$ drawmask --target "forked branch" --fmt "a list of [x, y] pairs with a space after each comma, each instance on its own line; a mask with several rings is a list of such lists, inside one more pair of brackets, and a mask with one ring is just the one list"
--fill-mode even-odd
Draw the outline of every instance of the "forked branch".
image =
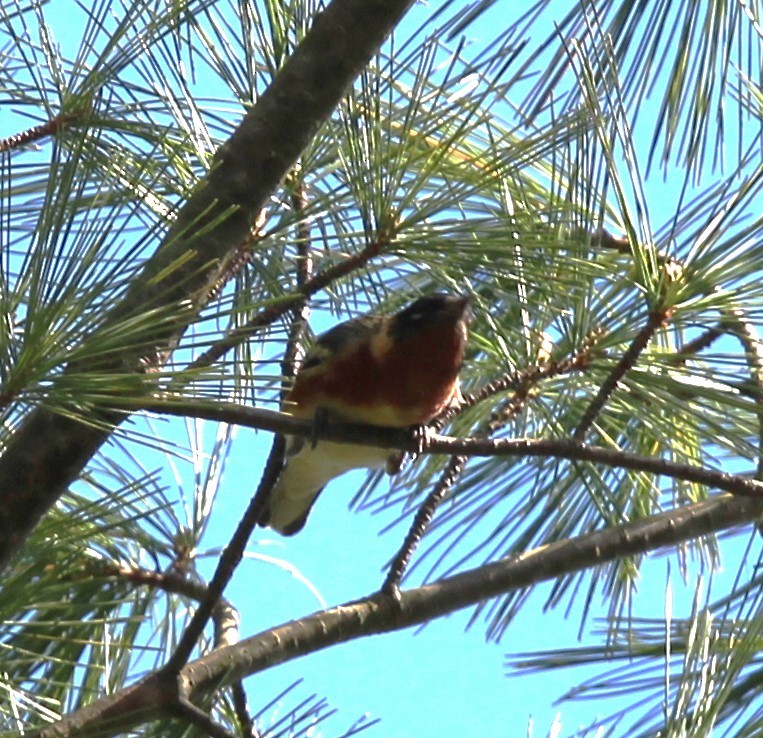
[[[30, 738], [103, 738], [116, 735], [176, 712], [179, 699], [189, 703], [194, 696], [225, 683], [238, 680], [290, 660], [357, 638], [399, 630], [420, 624], [470, 606], [487, 599], [629, 555], [643, 554], [667, 546], [673, 546], [697, 536], [715, 533], [749, 521], [763, 513], [763, 498], [722, 496], [631, 523], [543, 546], [535, 550], [479, 567], [419, 588], [402, 592], [396, 604], [385, 594], [376, 594], [269, 629], [234, 646], [217, 650], [186, 665], [173, 684], [158, 682], [155, 674], [120, 693], [97, 701], [50, 726], [25, 733]], [[178, 697], [167, 703], [174, 690]]]

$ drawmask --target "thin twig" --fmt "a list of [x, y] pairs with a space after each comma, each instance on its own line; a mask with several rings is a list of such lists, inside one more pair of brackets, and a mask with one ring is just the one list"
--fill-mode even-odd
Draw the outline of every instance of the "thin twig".
[[381, 236], [357, 253], [347, 257], [342, 261], [320, 272], [310, 279], [294, 293], [287, 295], [268, 307], [263, 309], [244, 325], [232, 330], [189, 364], [186, 371], [191, 372], [210, 366], [218, 360], [232, 348], [248, 339], [260, 329], [269, 325], [291, 310], [298, 309], [305, 299], [324, 289], [333, 282], [365, 266], [388, 247], [390, 240], [387, 236]]
[[753, 399], [757, 408], [756, 412], [758, 423], [758, 455], [757, 478], [763, 481], [763, 340], [754, 325], [746, 319], [743, 311], [738, 308], [730, 308], [721, 311], [721, 319], [716, 325], [706, 330], [696, 338], [683, 345], [676, 353], [674, 361], [682, 364], [691, 356], [707, 348], [716, 340], [725, 334], [736, 337], [742, 345], [747, 362], [750, 379], [749, 386], [736, 386], [741, 393]]
[[240, 680], [234, 683], [231, 688], [232, 699], [234, 711], [239, 722], [243, 738], [260, 738], [260, 734], [252, 717], [248, 706], [246, 693]]
[[707, 329], [701, 334], [694, 339], [685, 343], [676, 350], [673, 360], [676, 363], [684, 363], [691, 357], [710, 347], [717, 339], [728, 332], [728, 327], [724, 321], [721, 321], [717, 324]]
[[[617, 237], [608, 232], [605, 228], [596, 233], [590, 233], [585, 230], [585, 235], [591, 239], [592, 246], [604, 248], [625, 255], [632, 255], [632, 250], [630, 242], [626, 237]], [[674, 257], [663, 251], [655, 250], [654, 257], [657, 264], [669, 267], [676, 264]]]
[[[674, 358], [675, 363], [684, 363], [688, 357], [701, 351], [708, 347], [723, 334], [735, 335], [742, 344], [745, 354], [751, 379], [751, 389], [739, 388], [741, 392], [753, 399], [757, 406], [758, 432], [758, 453], [757, 478], [763, 480], [763, 342], [756, 328], [747, 320], [741, 309], [734, 307], [721, 311], [721, 319], [717, 325], [708, 329], [702, 334], [679, 349]], [[603, 229], [596, 239], [597, 245], [623, 253], [627, 253], [631, 250], [627, 239], [614, 237]], [[674, 278], [683, 271], [683, 265], [672, 257], [658, 251], [657, 256], [658, 263], [664, 264], [668, 279]], [[575, 435], [576, 440], [582, 440], [586, 429], [582, 421]], [[714, 293], [720, 291], [716, 286]]]
[[651, 341], [655, 333], [664, 322], [668, 312], [662, 308], [650, 311], [647, 322], [635, 337], [630, 345], [617, 364], [604, 381], [597, 394], [591, 402], [585, 412], [573, 434], [573, 438], [578, 441], [582, 441], [590, 428], [619, 383], [634, 366], [638, 358]]
[[188, 660], [224, 590], [241, 560], [250, 536], [262, 511], [283, 464], [283, 439], [275, 438], [259, 486], [237, 528], [219, 560], [214, 574], [207, 587], [207, 592], [185, 630], [174, 652], [162, 670], [167, 673], [176, 674]]
[[593, 245], [616, 251], [622, 254], [631, 254], [630, 241], [624, 237], [617, 237], [608, 232], [606, 229], [603, 229], [595, 234], [590, 234], [586, 231], [585, 234], [588, 238], [589, 234], [591, 239]]
[[522, 387], [537, 384], [542, 380], [577, 371], [581, 371], [588, 367], [593, 356], [595, 343], [602, 332], [594, 330], [584, 341], [582, 347], [570, 356], [562, 359], [553, 360], [518, 371], [509, 372], [489, 382], [473, 392], [464, 394], [458, 403], [451, 406], [440, 414], [431, 425], [438, 431], [442, 429], [448, 421], [455, 417], [465, 410], [507, 390], [517, 391]]
[[[156, 571], [137, 566], [130, 566], [107, 562], [88, 567], [84, 573], [75, 573], [64, 579], [78, 580], [84, 577], [111, 577], [129, 581], [137, 585], [150, 587], [198, 601], [203, 601], [208, 595], [208, 586], [182, 572], [172, 570], [168, 571]], [[238, 641], [240, 617], [236, 608], [226, 598], [219, 598], [212, 614], [215, 629], [214, 648], [230, 645]]]
[[71, 574], [71, 579], [80, 579], [84, 577], [112, 577], [127, 580], [138, 585], [148, 586], [173, 594], [179, 594], [190, 599], [199, 600], [203, 599], [207, 591], [206, 586], [197, 580], [193, 580], [184, 574], [173, 570], [165, 571], [158, 571], [136, 566], [129, 566], [116, 563], [98, 563], [86, 568], [85, 573]]
[[72, 112], [70, 113], [61, 113], [53, 118], [43, 123], [0, 140], [0, 153], [23, 147], [47, 137], [55, 135], [66, 126], [74, 122], [82, 117], [82, 112]]
[[[164, 668], [170, 673], [176, 673], [188, 659], [209, 618], [220, 607], [217, 602], [242, 558], [244, 550], [269, 495], [282, 468], [285, 445], [284, 437], [275, 437], [260, 484], [245, 514], [219, 562], [205, 597], [187, 627], [175, 652]], [[295, 319], [292, 323], [286, 360], [290, 367], [301, 349], [301, 336], [304, 329], [307, 306], [306, 297], [301, 297], [302, 303], [295, 311]], [[299, 242], [304, 250], [305, 257], [299, 270], [298, 285], [303, 288], [309, 274], [310, 266], [307, 261], [309, 230], [305, 231], [305, 226], [301, 226]], [[295, 195], [295, 206], [305, 204], [302, 196]], [[243, 714], [239, 716], [244, 723], [252, 724], [251, 718]], [[221, 626], [216, 622], [216, 637], [222, 634]], [[238, 621], [235, 621], [236, 637]]]
[[[169, 672], [176, 673], [188, 659], [210, 616], [219, 607], [216, 603], [241, 560], [248, 540], [283, 466], [285, 443], [284, 437], [275, 437], [273, 442], [260, 484], [235, 532], [218, 563], [217, 568], [208, 588], [208, 592], [187, 627], [175, 652], [164, 668]], [[284, 361], [291, 368], [301, 349], [301, 337], [304, 329], [308, 308], [306, 296], [301, 295], [299, 305], [295, 307], [295, 317], [291, 325], [289, 341]], [[304, 288], [312, 266], [308, 260], [309, 246], [309, 227], [302, 218], [298, 227], [298, 246], [304, 257], [298, 267], [298, 288]], [[293, 199], [294, 207], [303, 211], [306, 204], [302, 191], [298, 189]], [[290, 370], [284, 365], [284, 375]], [[199, 363], [203, 356], [193, 363]]]
[[758, 421], [758, 459], [757, 478], [763, 480], [763, 342], [756, 328], [747, 320], [741, 309], [735, 308], [724, 312], [724, 321], [730, 328], [731, 333], [737, 337], [741, 343], [746, 357], [754, 396], [756, 403], [756, 413]]
[[438, 483], [429, 494], [418, 509], [413, 521], [401, 547], [393, 559], [382, 587], [385, 593], [392, 594], [395, 598], [399, 598], [399, 587], [404, 573], [415, 551], [429, 526], [437, 508], [441, 502], [455, 483], [465, 467], [468, 457], [455, 454], [450, 460]]

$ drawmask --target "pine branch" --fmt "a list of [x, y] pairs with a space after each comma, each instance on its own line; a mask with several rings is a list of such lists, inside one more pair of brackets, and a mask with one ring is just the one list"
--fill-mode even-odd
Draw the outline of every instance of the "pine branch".
[[706, 485], [739, 495], [763, 498], [763, 483], [741, 475], [736, 475], [690, 464], [673, 462], [665, 458], [643, 456], [610, 448], [589, 445], [570, 439], [519, 438], [515, 439], [457, 438], [435, 434], [428, 435], [423, 449], [418, 435], [407, 430], [368, 425], [341, 423], [328, 421], [317, 429], [312, 421], [297, 419], [283, 413], [229, 403], [201, 402], [187, 402], [182, 404], [156, 403], [149, 408], [154, 412], [214, 420], [273, 432], [362, 445], [374, 446], [411, 453], [431, 453], [488, 457], [511, 456], [516, 457], [527, 456], [585, 461], [612, 467], [650, 473]]
[[666, 317], [666, 310], [654, 310], [649, 313], [647, 322], [634, 338], [630, 345], [617, 364], [600, 387], [598, 392], [586, 410], [572, 436], [579, 441], [583, 441], [588, 431], [601, 411], [616, 389], [619, 383], [633, 368], [638, 358], [651, 341], [655, 333], [663, 323]]
[[414, 553], [430, 524], [438, 507], [464, 470], [467, 460], [467, 456], [453, 456], [434, 488], [428, 495], [419, 508], [401, 547], [393, 559], [382, 587], [382, 591], [391, 595], [398, 599], [399, 595], [399, 587], [406, 569]]
[[725, 495], [635, 522], [543, 546], [537, 549], [449, 577], [440, 581], [401, 593], [396, 603], [387, 595], [379, 593], [270, 629], [230, 647], [217, 650], [186, 665], [174, 682], [153, 675], [120, 693], [97, 701], [50, 726], [25, 733], [31, 738], [99, 737], [113, 736], [173, 712], [180, 699], [189, 703], [194, 695], [228, 682], [236, 681], [287, 661], [362, 637], [405, 629], [441, 617], [491, 598], [623, 557], [642, 554], [704, 535], [715, 533], [749, 521], [763, 513], [763, 498], [744, 498]]
[[186, 721], [187, 723], [196, 727], [205, 735], [211, 738], [237, 738], [236, 736], [221, 725], [217, 723], [205, 712], [191, 703], [187, 699], [181, 698], [173, 709], [173, 714], [177, 719]]
[[308, 298], [324, 289], [339, 279], [355, 272], [367, 265], [369, 261], [381, 254], [390, 243], [392, 234], [382, 234], [378, 239], [370, 243], [359, 252], [350, 256], [338, 263], [306, 279], [300, 284], [294, 293], [285, 296], [275, 304], [262, 309], [245, 324], [232, 330], [195, 359], [188, 367], [189, 373], [211, 365], [222, 357], [231, 349], [249, 338], [262, 328], [272, 324], [279, 318], [289, 312], [299, 311]]
[[285, 449], [285, 440], [279, 435], [272, 445], [259, 485], [235, 531], [218, 562], [214, 575], [207, 586], [207, 590], [178, 644], [172, 656], [162, 670], [169, 675], [177, 674], [181, 667], [186, 664], [208, 621], [217, 607], [225, 588], [243, 557], [248, 541], [267, 500], [271, 493], [283, 465], [283, 457]]
[[[131, 285], [122, 301], [105, 319], [99, 330], [113, 329], [127, 319], [154, 309], [158, 315], [171, 315], [173, 320], [159, 321], [148, 341], [97, 367], [99, 372], [140, 372], [146, 356], [163, 355], [188, 326], [213, 290], [220, 267], [243, 241], [266, 200], [292, 166], [322, 121], [328, 117], [348, 87], [408, 8], [412, 0], [335, 0], [315, 18], [312, 28], [232, 136], [218, 151], [215, 165], [179, 213], [161, 245]], [[38, 521], [55, 502], [124, 417], [123, 413], [105, 412], [97, 418], [98, 428], [41, 407], [31, 412], [13, 436], [0, 459], [0, 568], [4, 567]], [[69, 371], [87, 371], [88, 366], [69, 367]]]
[[83, 111], [79, 110], [75, 112], [62, 113], [43, 123], [0, 140], [0, 153], [9, 151], [27, 146], [49, 136], [54, 136], [65, 127], [76, 122], [84, 117]]

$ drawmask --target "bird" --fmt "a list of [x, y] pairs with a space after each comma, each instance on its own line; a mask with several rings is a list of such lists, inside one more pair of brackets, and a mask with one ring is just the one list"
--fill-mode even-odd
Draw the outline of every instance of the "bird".
[[[434, 293], [419, 298], [392, 315], [369, 314], [340, 323], [318, 337], [296, 374], [293, 385], [284, 398], [281, 409], [296, 418], [313, 419], [323, 418], [397, 428], [421, 428], [460, 398], [458, 376], [464, 359], [470, 319], [469, 297]], [[287, 536], [294, 535], [302, 529], [318, 496], [328, 482], [352, 469], [382, 467], [396, 454], [388, 449], [287, 436], [284, 465], [258, 519], [259, 524]]]

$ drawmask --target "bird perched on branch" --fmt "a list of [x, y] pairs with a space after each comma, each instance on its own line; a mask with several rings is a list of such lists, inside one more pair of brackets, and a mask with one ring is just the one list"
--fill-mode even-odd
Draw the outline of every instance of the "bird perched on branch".
[[[391, 316], [369, 315], [343, 322], [320, 336], [298, 371], [293, 386], [284, 400], [284, 411], [298, 418], [328, 417], [337, 420], [400, 428], [423, 426], [450, 405], [458, 395], [458, 375], [463, 359], [467, 337], [469, 297], [455, 297], [437, 293], [419, 299]], [[315, 444], [308, 438], [288, 438], [284, 466], [258, 522], [285, 535], [293, 535], [302, 529], [313, 504], [327, 482], [352, 469], [383, 466], [392, 453], [389, 449], [321, 441]]]

